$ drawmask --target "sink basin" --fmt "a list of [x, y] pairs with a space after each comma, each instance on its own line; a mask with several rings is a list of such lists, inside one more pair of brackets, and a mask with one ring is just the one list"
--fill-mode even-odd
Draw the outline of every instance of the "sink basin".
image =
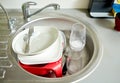
[[[86, 78], [88, 76], [96, 69], [99, 64], [102, 57], [102, 46], [99, 37], [94, 29], [94, 27], [82, 18], [78, 17], [76, 17], [68, 15], [61, 13], [44, 13], [44, 14], [40, 16], [40, 18], [33, 20], [27, 23], [20, 27], [17, 31], [11, 38], [9, 44], [9, 49], [10, 59], [13, 64], [12, 68], [8, 70], [9, 72], [10, 73], [6, 74], [6, 80], [9, 76], [10, 80], [22, 80], [35, 81], [40, 83], [46, 82], [46, 83], [50, 82], [55, 83], [61, 83], [76, 82]], [[12, 41], [12, 40], [18, 33], [32, 25], [33, 26], [43, 26], [41, 25], [53, 26], [53, 25], [57, 27], [62, 31], [66, 33], [64, 34], [67, 35], [66, 32], [69, 32], [71, 28], [72, 25], [77, 22], [81, 22], [86, 25], [87, 29], [87, 39], [85, 49], [87, 53], [87, 56], [89, 56], [89, 59], [87, 63], [84, 68], [76, 73], [58, 78], [49, 78], [38, 76], [35, 75], [30, 73], [23, 69], [18, 65], [18, 61], [17, 56], [13, 51], [11, 47]], [[11, 76], [11, 71], [13, 71], [14, 69], [14, 74], [17, 74]]]

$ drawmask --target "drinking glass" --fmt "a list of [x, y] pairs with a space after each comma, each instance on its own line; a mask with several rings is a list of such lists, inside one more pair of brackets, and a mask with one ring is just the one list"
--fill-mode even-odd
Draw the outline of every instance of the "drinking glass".
[[80, 23], [77, 23], [73, 24], [73, 25], [71, 29], [70, 39], [69, 43], [72, 50], [77, 51], [81, 51], [85, 45], [86, 41], [86, 26], [84, 24]]
[[70, 51], [67, 57], [67, 73], [70, 75], [74, 73], [75, 73], [83, 68], [82, 59], [80, 55], [79, 57], [80, 53], [81, 52], [77, 52], [70, 50]]
[[82, 61], [82, 57], [81, 59], [82, 55], [82, 49], [84, 48], [86, 41], [86, 28], [84, 24], [80, 23], [77, 23], [73, 24], [73, 25], [71, 29], [71, 32], [69, 41], [70, 51], [68, 55], [67, 67], [68, 73], [68, 74], [72, 74], [82, 69], [83, 68]]

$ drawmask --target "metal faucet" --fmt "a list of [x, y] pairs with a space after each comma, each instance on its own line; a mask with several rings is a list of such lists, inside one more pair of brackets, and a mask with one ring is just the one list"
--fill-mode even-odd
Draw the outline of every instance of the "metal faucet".
[[44, 7], [40, 9], [39, 9], [33, 13], [30, 14], [30, 6], [33, 5], [37, 5], [37, 3], [33, 2], [27, 2], [23, 4], [22, 7], [23, 15], [25, 22], [31, 21], [29, 19], [29, 18], [34, 15], [49, 7], [52, 7], [56, 10], [60, 9], [60, 5], [58, 4], [54, 4], [56, 3], [49, 4]]
[[[30, 21], [30, 17], [36, 14], [49, 7], [53, 7], [55, 10], [60, 9], [60, 5], [56, 4], [52, 3], [54, 4], [49, 4], [42, 8], [37, 10], [36, 12], [30, 14], [30, 5], [36, 5], [36, 3], [34, 2], [27, 2], [23, 4], [22, 7], [23, 15], [25, 23], [26, 22]], [[29, 49], [30, 45], [29, 47], [30, 40], [30, 36], [31, 37], [34, 31], [34, 28], [32, 27], [30, 27], [28, 33], [27, 37], [26, 44], [24, 52], [27, 53], [28, 53], [30, 48]]]

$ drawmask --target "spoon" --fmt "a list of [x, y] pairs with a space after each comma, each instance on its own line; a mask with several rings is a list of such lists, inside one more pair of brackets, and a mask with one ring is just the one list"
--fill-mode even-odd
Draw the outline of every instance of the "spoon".
[[28, 53], [30, 49], [30, 39], [34, 31], [34, 30], [31, 26], [28, 31], [28, 35], [27, 33], [26, 37], [24, 37], [24, 40], [26, 43], [24, 51], [26, 53]]

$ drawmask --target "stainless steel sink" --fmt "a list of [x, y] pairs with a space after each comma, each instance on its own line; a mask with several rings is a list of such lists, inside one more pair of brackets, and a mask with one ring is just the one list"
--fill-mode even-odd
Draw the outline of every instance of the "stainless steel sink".
[[[85, 20], [85, 19], [72, 16], [63, 13], [57, 12], [59, 13], [52, 12], [51, 14], [50, 11], [48, 15], [48, 13], [42, 13], [40, 17], [37, 19], [31, 21], [25, 24], [19, 28], [15, 34], [10, 36], [8, 44], [8, 51], [9, 49], [8, 55], [10, 61], [12, 62], [13, 66], [11, 68], [7, 69], [7, 72], [4, 79], [0, 80], [3, 81], [7, 82], [6, 83], [10, 81], [13, 83], [17, 81], [22, 82], [24, 79], [24, 82], [35, 82], [33, 81], [40, 83], [48, 83], [50, 82], [55, 83], [53, 82], [61, 83], [76, 82], [86, 78], [88, 76], [96, 69], [99, 64], [102, 57], [102, 46], [99, 37], [94, 29], [93, 29], [94, 27], [86, 21]], [[32, 25], [33, 26], [38, 26], [45, 25], [49, 26], [53, 25], [57, 27], [67, 35], [69, 32], [71, 28], [72, 24], [77, 23], [75, 22], [80, 22], [84, 23], [87, 27], [87, 39], [86, 43], [85, 50], [87, 53], [87, 55], [86, 56], [90, 57], [89, 58], [84, 68], [76, 73], [72, 74], [73, 75], [68, 75], [58, 78], [48, 78], [34, 75], [21, 68], [18, 64], [18, 61], [17, 56], [13, 51], [11, 47], [12, 41], [12, 40], [18, 33]], [[2, 35], [2, 32], [1, 33]]]

